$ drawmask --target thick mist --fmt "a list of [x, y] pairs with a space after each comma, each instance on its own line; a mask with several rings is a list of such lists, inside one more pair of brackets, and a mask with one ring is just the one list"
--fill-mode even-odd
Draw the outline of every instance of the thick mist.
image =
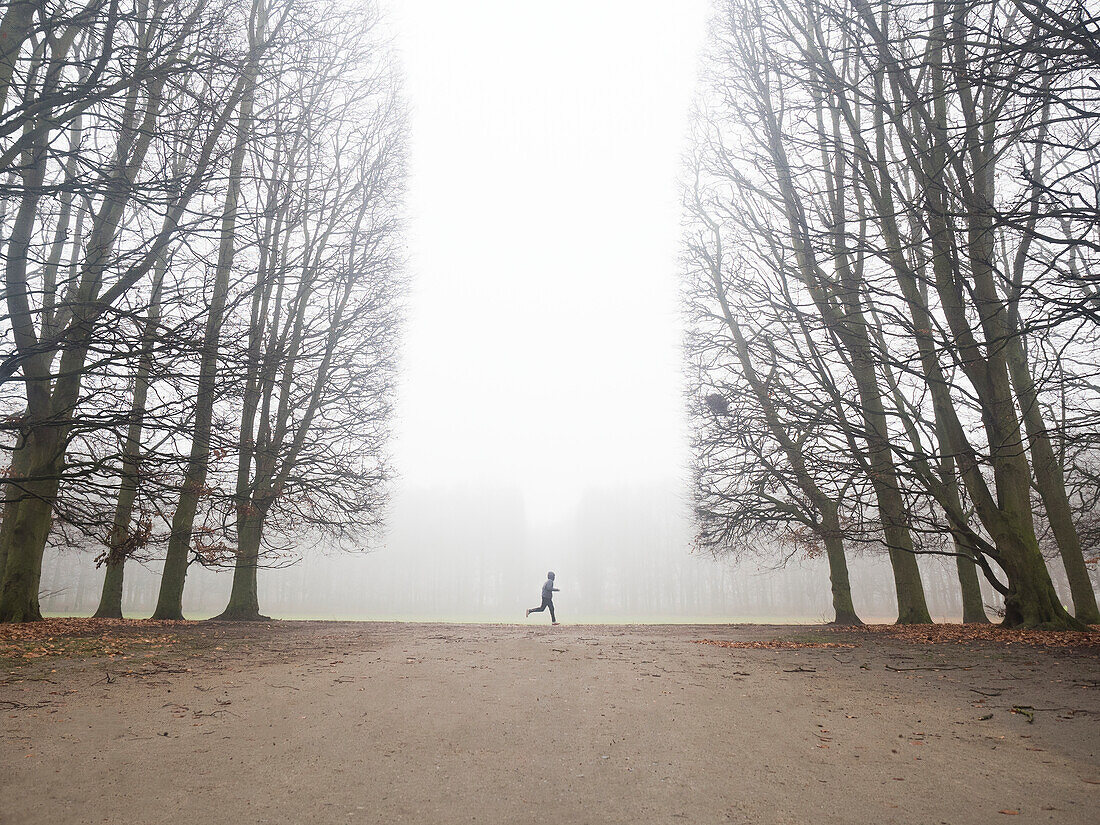
[[[689, 554], [691, 528], [682, 490], [672, 486], [646, 485], [586, 489], [565, 519], [535, 520], [517, 488], [452, 485], [408, 491], [396, 501], [384, 547], [363, 555], [316, 550], [291, 567], [260, 571], [260, 599], [266, 613], [279, 618], [367, 619], [522, 622], [524, 609], [538, 605], [539, 589], [548, 569], [554, 569], [561, 592], [554, 597], [559, 619], [566, 622], [819, 621], [830, 617], [827, 571], [822, 560], [795, 561], [778, 571], [747, 557], [740, 565]], [[90, 553], [48, 552], [43, 575], [53, 591], [42, 603], [49, 612], [86, 614], [95, 609], [103, 572], [94, 570]], [[871, 620], [891, 621], [895, 607], [889, 565], [882, 553], [853, 558], [852, 573], [857, 609]], [[192, 567], [184, 603], [186, 616], [200, 618], [218, 613], [229, 591], [231, 573]], [[961, 612], [955, 575], [949, 560], [928, 558], [920, 560], [930, 604], [936, 620], [958, 620]], [[155, 603], [159, 565], [134, 566], [130, 572], [123, 606], [127, 616], [148, 615]], [[549, 621], [537, 614], [529, 622]]]

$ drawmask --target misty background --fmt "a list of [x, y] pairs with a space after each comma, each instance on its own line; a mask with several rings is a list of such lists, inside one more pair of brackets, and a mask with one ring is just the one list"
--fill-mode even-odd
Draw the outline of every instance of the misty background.
[[[821, 620], [831, 611], [824, 561], [795, 559], [783, 569], [692, 555], [683, 385], [679, 184], [695, 79], [710, 4], [699, 0], [645, 3], [392, 2], [387, 7], [411, 108], [408, 272], [411, 280], [393, 461], [397, 473], [386, 533], [369, 552], [347, 553], [322, 546], [302, 549], [301, 561], [260, 573], [260, 605], [274, 617], [514, 621], [535, 604], [547, 569], [559, 575], [558, 611], [564, 621]], [[43, 567], [44, 611], [87, 614], [95, 609], [104, 571], [93, 568], [92, 553], [49, 550]], [[894, 598], [888, 561], [872, 552], [851, 563], [856, 607], [866, 620], [894, 618]], [[183, 605], [189, 617], [213, 616], [226, 602], [231, 574], [192, 567]], [[921, 559], [934, 619], [959, 619], [955, 573], [943, 559]], [[157, 564], [130, 564], [123, 606], [129, 616], [149, 615], [155, 603]]]

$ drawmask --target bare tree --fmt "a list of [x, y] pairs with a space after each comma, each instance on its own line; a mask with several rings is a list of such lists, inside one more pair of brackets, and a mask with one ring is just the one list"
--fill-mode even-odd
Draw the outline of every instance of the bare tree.
[[[972, 561], [1006, 600], [1006, 622], [1015, 626], [1075, 626], [1057, 598], [1037, 542], [1030, 491], [1035, 484], [1068, 573], [1079, 618], [1091, 619], [1095, 606], [1049, 421], [1043, 419], [1042, 385], [1035, 380], [1032, 353], [1059, 339], [1058, 353], [1074, 351], [1073, 326], [1090, 315], [1086, 303], [1068, 298], [1090, 266], [1096, 216], [1074, 203], [1073, 188], [1093, 186], [1095, 141], [1086, 103], [1096, 97], [1084, 77], [1089, 51], [1077, 34], [1096, 24], [1079, 3], [1068, 0], [1057, 8], [1028, 3], [923, 1], [868, 4], [862, 0], [778, 0], [762, 4], [729, 3], [716, 23], [712, 107], [706, 110], [704, 189], [707, 210], [728, 227], [742, 254], [805, 290], [807, 301], [788, 302], [786, 324], [804, 327], [807, 314], [816, 318], [820, 354], [843, 362], [857, 389], [848, 414], [829, 421], [853, 438], [853, 454], [875, 490], [875, 507], [898, 571], [908, 578], [898, 560], [922, 552], [954, 554], [971, 619], [980, 620]], [[1014, 177], [1002, 167], [1016, 152], [1023, 174]], [[1079, 420], [1090, 421], [1096, 396]]]
[[[247, 329], [236, 473], [232, 495], [237, 537], [233, 589], [222, 619], [260, 619], [256, 576], [264, 555], [265, 535], [314, 532], [363, 536], [378, 523], [384, 498], [385, 461], [401, 289], [398, 222], [403, 172], [404, 123], [395, 78], [376, 35], [377, 17], [370, 11], [363, 15], [342, 17], [337, 28], [319, 22], [290, 68], [275, 67], [283, 81], [268, 139], [256, 148], [267, 156], [259, 160], [256, 197], [264, 199], [257, 220], [258, 258]], [[279, 546], [267, 541], [267, 554], [278, 554]]]
[[[234, 138], [220, 219], [217, 260], [205, 319], [189, 457], [173, 518], [157, 606], [152, 617], [156, 619], [183, 619], [182, 599], [195, 516], [209, 470], [215, 394], [217, 387], [219, 350], [229, 293], [230, 277], [238, 244], [236, 233], [245, 157], [252, 134], [254, 105], [261, 47], [268, 35], [269, 0], [253, 0], [247, 31], [250, 59], [244, 69], [241, 80], [242, 91], [236, 114]], [[285, 6], [283, 14], [289, 14], [290, 6]]]
[[[3, 196], [15, 211], [4, 227], [5, 296], [12, 352], [0, 362], [0, 379], [21, 384], [24, 394], [23, 410], [8, 417], [6, 431], [15, 436], [5, 492], [5, 510], [0, 546], [4, 569], [0, 601], [0, 621], [38, 619], [38, 591], [41, 561], [60, 484], [66, 475], [66, 452], [80, 415], [87, 375], [104, 368], [100, 346], [116, 332], [120, 304], [146, 278], [165, 249], [188, 228], [189, 208], [210, 177], [225, 126], [243, 91], [235, 58], [222, 32], [232, 16], [234, 3], [202, 0], [114, 0], [75, 8], [59, 3], [32, 4], [31, 25], [17, 49], [5, 54], [6, 96], [0, 122], [1, 153], [10, 172]], [[150, 163], [160, 145], [188, 142], [191, 164], [180, 180], [167, 180], [164, 167]], [[58, 264], [67, 258], [69, 265], [62, 281]], [[68, 229], [76, 202], [75, 233]]]
[[695, 188], [689, 197], [691, 211], [703, 224], [687, 241], [689, 269], [697, 275], [689, 292], [693, 318], [688, 350], [697, 367], [694, 391], [696, 515], [699, 526], [698, 543], [712, 553], [729, 552], [735, 543], [748, 543], [757, 535], [803, 548], [820, 542], [828, 560], [835, 624], [861, 624], [852, 601], [841, 521], [841, 504], [853, 476], [832, 460], [838, 452], [826, 446], [828, 429], [820, 426], [821, 407], [815, 407], [810, 415], [789, 414], [808, 410], [804, 398], [793, 398], [785, 390], [792, 382], [777, 359], [774, 340], [764, 333], [755, 337], [764, 341], [755, 358], [737, 315], [743, 314], [744, 304], [733, 309], [730, 289], [744, 302], [746, 281], [731, 274], [751, 265], [743, 259], [730, 259], [723, 247], [721, 226], [708, 215]]
[[[744, 136], [736, 151], [727, 145], [721, 132], [710, 133], [708, 172], [738, 192], [738, 203], [733, 209], [712, 201], [708, 208], [737, 225], [742, 236], [751, 233], [763, 238], [765, 264], [780, 267], [785, 277], [799, 284], [821, 319], [822, 330], [842, 353], [860, 402], [853, 411], [862, 418], [860, 433], [887, 549], [894, 569], [900, 622], [930, 622], [890, 442], [890, 433], [860, 295], [862, 258], [840, 244], [847, 231], [841, 222], [845, 213], [844, 188], [834, 185], [832, 165], [825, 166], [820, 187], [830, 197], [809, 201], [798, 189], [799, 178], [785, 139], [789, 109], [781, 101], [789, 92], [790, 81], [769, 42], [763, 38], [764, 26], [759, 9], [739, 9], [729, 15], [721, 32], [718, 52], [723, 63], [713, 82], [721, 101], [746, 119]], [[836, 225], [831, 233], [820, 233], [833, 243], [821, 249], [812, 220], [814, 205], [820, 209], [822, 220]], [[811, 143], [802, 148], [811, 159], [818, 147]], [[804, 105], [813, 113], [814, 98], [807, 95]], [[746, 168], [752, 162], [760, 174], [754, 177]]]
[[147, 521], [141, 521], [135, 526], [133, 522], [134, 507], [140, 482], [142, 459], [141, 439], [146, 416], [148, 396], [153, 368], [153, 349], [157, 334], [160, 317], [161, 295], [167, 261], [165, 256], [157, 266], [152, 285], [152, 291], [137, 358], [130, 418], [125, 438], [120, 471], [118, 495], [103, 560], [105, 573], [100, 603], [94, 615], [98, 618], [122, 618], [122, 604], [125, 562], [147, 539], [152, 525]]

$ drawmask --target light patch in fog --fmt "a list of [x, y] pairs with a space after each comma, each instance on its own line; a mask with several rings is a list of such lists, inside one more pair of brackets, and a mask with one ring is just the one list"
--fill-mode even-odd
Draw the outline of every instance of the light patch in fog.
[[413, 279], [395, 455], [401, 478], [398, 495], [443, 483], [520, 489], [528, 519], [547, 527], [569, 517], [588, 489], [614, 483], [683, 479], [685, 465], [678, 285], [679, 203], [677, 183], [708, 4], [701, 2], [440, 3], [392, 3], [391, 12], [411, 106], [410, 266]]

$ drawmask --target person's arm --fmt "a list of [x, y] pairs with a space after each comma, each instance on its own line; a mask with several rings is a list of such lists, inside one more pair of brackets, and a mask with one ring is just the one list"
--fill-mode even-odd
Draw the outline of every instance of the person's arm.
[[555, 587], [553, 587], [552, 590], [554, 592], [560, 592], [560, 589]]

